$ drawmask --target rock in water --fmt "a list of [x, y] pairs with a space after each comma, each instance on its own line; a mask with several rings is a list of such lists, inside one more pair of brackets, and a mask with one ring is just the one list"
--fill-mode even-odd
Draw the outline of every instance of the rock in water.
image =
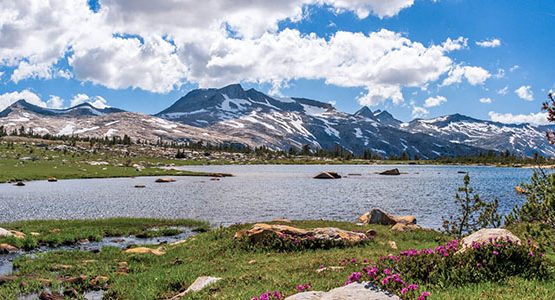
[[509, 241], [520, 245], [522, 243], [520, 239], [507, 229], [495, 228], [491, 228], [487, 229], [482, 229], [478, 231], [473, 233], [466, 237], [462, 239], [462, 243], [460, 252], [463, 252], [467, 249], [471, 249], [473, 243], [485, 244], [486, 243], [492, 243], [496, 241]]
[[57, 182], [58, 181], [56, 177], [50, 177], [46, 180], [49, 182]]
[[314, 291], [299, 293], [286, 298], [284, 300], [400, 300], [400, 298], [394, 295], [385, 292], [368, 283], [351, 283], [351, 284], [334, 289], [328, 292], [324, 292]]
[[176, 180], [172, 178], [160, 178], [158, 179], [154, 182], [161, 183], [166, 183], [175, 182]]
[[25, 183], [21, 181], [16, 182], [14, 185], [17, 186], [25, 186]]
[[416, 217], [408, 215], [406, 216], [395, 216], [381, 210], [382, 209], [375, 208], [370, 211], [364, 214], [357, 219], [362, 223], [367, 224], [394, 225], [398, 223], [407, 224], [416, 224]]
[[339, 179], [343, 176], [340, 175], [336, 172], [322, 172], [315, 176], [314, 179]]
[[397, 175], [401, 175], [400, 171], [396, 168], [395, 169], [387, 170], [380, 173], [378, 174], [381, 175], [391, 175], [395, 176]]

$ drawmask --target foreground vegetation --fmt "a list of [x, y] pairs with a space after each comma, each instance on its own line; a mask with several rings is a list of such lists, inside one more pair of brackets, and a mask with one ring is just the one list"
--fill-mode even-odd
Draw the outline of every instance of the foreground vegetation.
[[[199, 276], [215, 276], [223, 279], [200, 292], [188, 295], [183, 299], [247, 299], [270, 290], [277, 290], [286, 295], [295, 294], [298, 285], [308, 284], [314, 290], [328, 290], [342, 285], [352, 273], [358, 271], [370, 261], [377, 261], [379, 257], [399, 253], [404, 250], [430, 248], [446, 243], [452, 237], [430, 230], [419, 230], [408, 232], [393, 232], [387, 226], [373, 225], [361, 226], [345, 222], [323, 221], [299, 221], [288, 224], [302, 228], [325, 227], [329, 226], [364, 232], [373, 228], [377, 233], [373, 241], [359, 246], [321, 250], [282, 251], [244, 247], [232, 238], [236, 231], [249, 228], [247, 224], [215, 229], [197, 235], [178, 245], [163, 245], [166, 254], [160, 256], [145, 254], [128, 254], [117, 248], [107, 247], [98, 252], [72, 251], [49, 252], [31, 257], [19, 257], [15, 262], [17, 279], [0, 285], [0, 299], [15, 299], [18, 295], [41, 291], [46, 285], [54, 289], [72, 287], [80, 291], [98, 288], [106, 288], [105, 299], [163, 299], [171, 297], [188, 286]], [[70, 241], [104, 235], [122, 235], [142, 232], [153, 226], [157, 227], [174, 225], [197, 226], [204, 228], [205, 224], [188, 220], [107, 219], [92, 221], [34, 221], [3, 224], [4, 228], [17, 229], [26, 233], [40, 232], [37, 242]], [[515, 276], [477, 283], [452, 285], [432, 284], [423, 287], [430, 291], [433, 299], [482, 299], [486, 297], [493, 299], [555, 299], [555, 284], [554, 280], [531, 279]], [[552, 264], [555, 258], [551, 249], [545, 257]], [[317, 272], [322, 266], [329, 267], [339, 267]], [[390, 241], [394, 241], [399, 249], [392, 249]], [[552, 275], [554, 270], [551, 265], [548, 271]], [[77, 280], [66, 280], [69, 278], [82, 278]]]

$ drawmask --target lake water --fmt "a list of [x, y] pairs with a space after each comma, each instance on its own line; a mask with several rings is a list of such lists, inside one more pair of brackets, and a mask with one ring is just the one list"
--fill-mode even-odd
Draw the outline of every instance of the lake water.
[[[471, 183], [484, 199], [499, 198], [502, 212], [509, 212], [514, 205], [520, 204], [524, 199], [515, 193], [514, 186], [529, 180], [533, 170], [527, 169], [466, 166], [404, 166], [331, 165], [327, 166], [309, 165], [230, 165], [226, 166], [190, 166], [182, 168], [189, 170], [232, 173], [236, 176], [215, 181], [201, 177], [174, 177], [178, 180], [173, 183], [155, 183], [152, 177], [104, 179], [61, 180], [54, 183], [43, 181], [28, 182], [25, 187], [17, 187], [10, 184], [0, 184], [0, 222], [33, 219], [64, 219], [99, 218], [120, 216], [174, 218], [192, 218], [210, 221], [214, 225], [229, 225], [235, 223], [264, 221], [276, 218], [303, 219], [320, 219], [352, 221], [375, 206], [395, 214], [411, 214], [416, 216], [421, 226], [437, 228], [441, 225], [441, 217], [449, 215], [454, 209], [453, 198], [464, 177], [459, 171], [470, 172]], [[320, 171], [336, 171], [347, 177], [339, 180], [317, 180], [311, 178]], [[395, 167], [406, 174], [395, 176], [382, 176], [375, 173]], [[144, 189], [133, 188], [137, 184], [147, 185]], [[351, 172], [361, 176], [350, 176]]]

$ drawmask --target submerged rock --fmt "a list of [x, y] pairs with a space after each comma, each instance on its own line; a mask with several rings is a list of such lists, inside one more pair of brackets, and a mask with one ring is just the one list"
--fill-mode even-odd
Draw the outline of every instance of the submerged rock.
[[338, 300], [342, 299], [349, 300], [400, 300], [400, 298], [392, 294], [380, 290], [373, 285], [366, 283], [354, 283], [331, 290], [329, 292], [313, 291], [299, 293], [285, 298], [285, 300]]
[[315, 179], [339, 179], [342, 177], [336, 172], [322, 172], [320, 173], [313, 178]]
[[370, 211], [364, 214], [358, 218], [358, 221], [365, 224], [393, 225], [398, 223], [407, 224], [416, 224], [416, 217], [410, 215], [404, 216], [395, 216], [377, 208], [375, 208]]
[[137, 188], [146, 188], [146, 185], [138, 184], [133, 187]]
[[385, 175], [394, 176], [401, 175], [400, 171], [396, 168], [394, 169], [388, 170], [378, 173], [380, 175]]
[[488, 229], [482, 229], [478, 231], [473, 233], [466, 237], [462, 239], [460, 252], [463, 252], [468, 249], [471, 249], [473, 243], [478, 243], [482, 244], [489, 243], [493, 243], [496, 241], [508, 241], [519, 245], [523, 242], [515, 235], [507, 229], [495, 228], [490, 228]]

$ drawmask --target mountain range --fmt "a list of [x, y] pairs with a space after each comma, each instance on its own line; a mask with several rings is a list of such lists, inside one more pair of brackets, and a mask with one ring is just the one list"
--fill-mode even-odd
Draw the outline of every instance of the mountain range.
[[352, 114], [339, 111], [331, 104], [304, 98], [270, 96], [254, 89], [245, 90], [241, 85], [235, 84], [218, 89], [197, 89], [188, 93], [166, 109], [152, 116], [129, 112], [114, 108], [97, 108], [87, 103], [61, 110], [49, 109], [33, 105], [23, 100], [16, 102], [0, 113], [0, 125], [10, 130], [24, 126], [38, 133], [49, 133], [55, 135], [77, 135], [98, 137], [128, 134], [131, 138], [144, 140], [199, 141], [214, 143], [233, 143], [251, 146], [265, 146], [272, 149], [286, 150], [292, 147], [299, 148], [306, 144], [313, 148], [333, 149], [339, 146], [358, 155], [366, 150], [385, 157], [400, 155], [405, 152], [412, 156], [429, 159], [445, 156], [475, 155], [489, 151], [503, 152], [507, 150], [520, 156], [531, 156], [536, 153], [548, 157], [555, 157], [555, 149], [545, 138], [545, 131], [555, 129], [555, 126], [535, 126], [528, 124], [506, 124], [476, 119], [458, 114], [431, 119], [416, 119], [407, 123], [398, 120], [387, 111], [371, 111], [367, 106]]

